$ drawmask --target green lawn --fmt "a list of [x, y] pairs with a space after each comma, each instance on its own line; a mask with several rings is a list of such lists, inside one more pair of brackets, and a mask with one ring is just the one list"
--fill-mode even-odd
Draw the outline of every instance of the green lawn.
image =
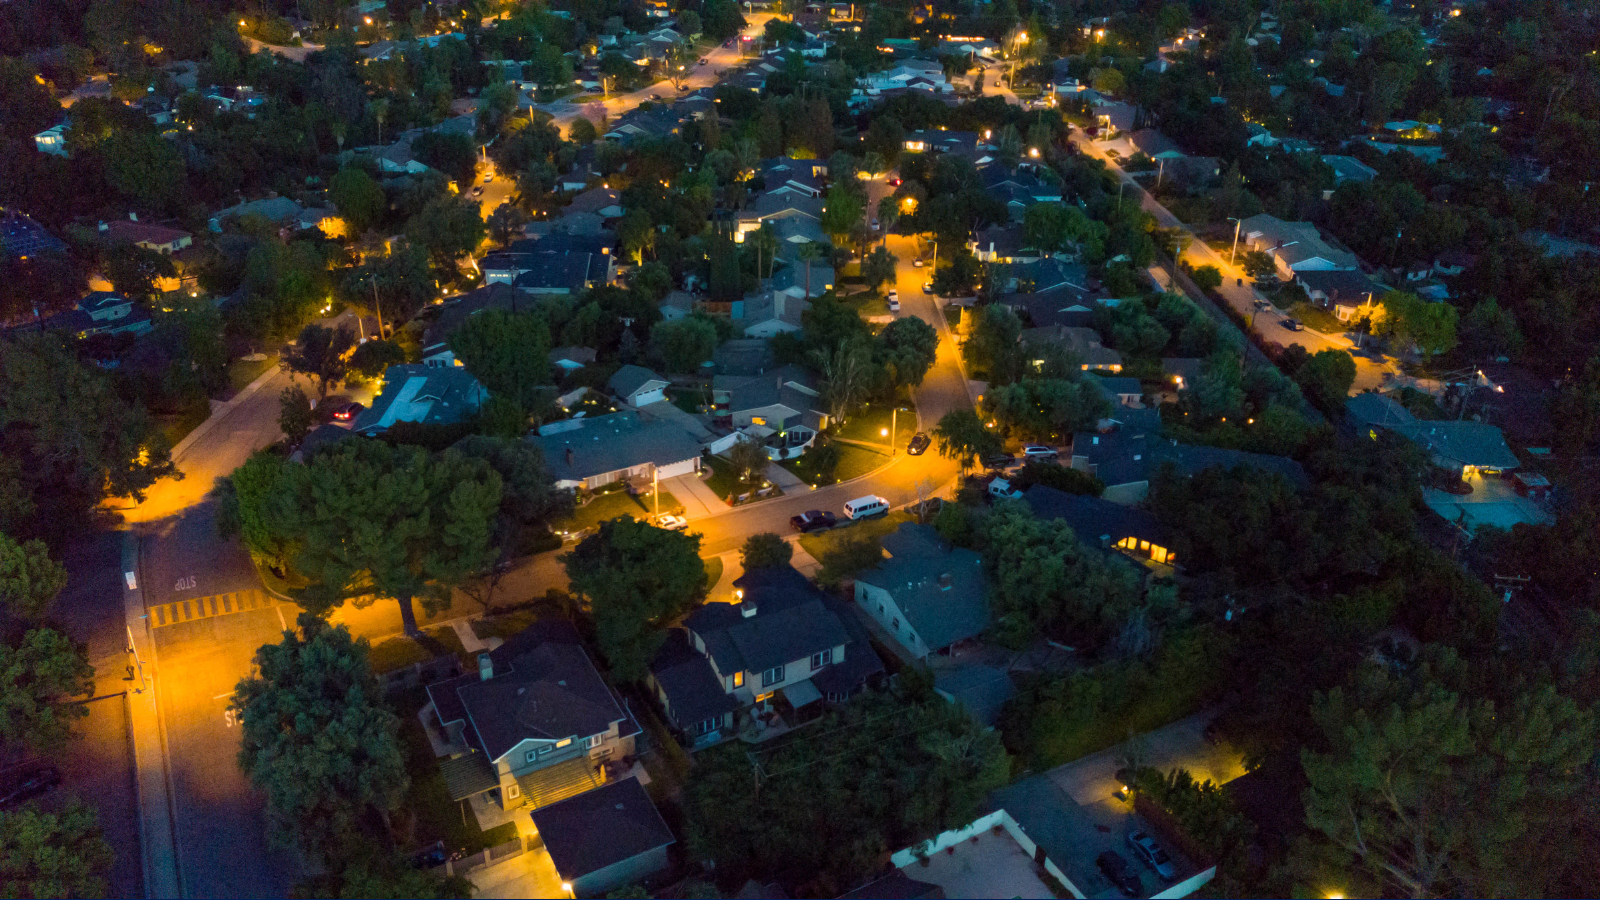
[[915, 520], [915, 516], [906, 511], [897, 511], [885, 516], [858, 522], [851, 522], [840, 515], [840, 525], [830, 530], [800, 535], [799, 543], [813, 558], [820, 559], [835, 548], [843, 541], [856, 539], [863, 535], [880, 538], [897, 530], [902, 523]]
[[[634, 497], [625, 490], [616, 490], [596, 497], [588, 505], [576, 510], [574, 514], [556, 525], [556, 530], [570, 532], [598, 526], [602, 522], [624, 515], [643, 520], [649, 519], [655, 507], [649, 493]], [[661, 513], [669, 513], [679, 510], [681, 506], [671, 492], [661, 491], [659, 507]]]
[[517, 838], [516, 824], [509, 822], [486, 831], [481, 831], [465, 802], [451, 801], [425, 731], [408, 703], [401, 711], [401, 733], [410, 783], [401, 806], [415, 821], [415, 842], [418, 847], [442, 840], [449, 850], [461, 849], [469, 855]]
[[250, 361], [242, 359], [233, 359], [228, 368], [228, 379], [227, 398], [231, 398], [265, 372], [278, 365], [278, 354], [270, 353], [261, 361]]
[[749, 488], [741, 486], [734, 473], [732, 465], [725, 459], [715, 456], [711, 456], [708, 463], [712, 474], [705, 482], [716, 495], [724, 500], [736, 493], [742, 493]]
[[1325, 334], [1337, 336], [1343, 334], [1349, 326], [1330, 311], [1306, 302], [1301, 302], [1293, 305], [1289, 310], [1291, 314], [1302, 322], [1309, 328]]
[[882, 432], [890, 427], [893, 420], [896, 428], [896, 444], [902, 448], [916, 432], [916, 412], [909, 405], [896, 416], [891, 416], [891, 408], [887, 406], [869, 406], [850, 417], [837, 431], [834, 436], [841, 439], [883, 444], [889, 440]]
[[189, 409], [176, 414], [158, 416], [157, 420], [159, 429], [173, 448], [210, 416], [210, 403], [202, 401]]
[[809, 484], [816, 485], [831, 484], [849, 480], [868, 473], [890, 461], [889, 454], [853, 444], [835, 442], [829, 445], [838, 451], [838, 461], [831, 475], [817, 470], [815, 449], [797, 459], [782, 460], [778, 463]]
[[[381, 674], [432, 658], [432, 653], [421, 644], [410, 638], [402, 636], [388, 639], [372, 647], [369, 656], [369, 663], [374, 672]], [[450, 626], [436, 626], [423, 630], [426, 634], [443, 644], [447, 650], [465, 662], [468, 655], [459, 637]]]
[[492, 637], [498, 637], [504, 640], [520, 632], [541, 618], [540, 611], [530, 608], [523, 608], [506, 613], [474, 620], [471, 624], [474, 632], [480, 639], [486, 640]]
[[671, 403], [678, 408], [691, 414], [701, 414], [701, 407], [707, 397], [707, 393], [703, 390], [683, 388], [668, 388], [667, 396]]
[[715, 557], [703, 560], [706, 576], [707, 591], [715, 588], [724, 572], [724, 563], [720, 557]]

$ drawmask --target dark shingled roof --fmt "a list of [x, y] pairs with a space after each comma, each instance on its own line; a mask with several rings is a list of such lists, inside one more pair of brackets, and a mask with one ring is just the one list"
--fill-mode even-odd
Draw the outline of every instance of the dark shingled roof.
[[1154, 516], [1142, 510], [1090, 496], [1070, 494], [1047, 486], [1035, 485], [1024, 492], [1024, 499], [1037, 518], [1059, 519], [1067, 523], [1084, 545], [1109, 548], [1129, 536], [1163, 546], [1171, 546], [1171, 536], [1168, 529], [1157, 521]]
[[745, 602], [755, 604], [757, 614], [745, 618], [738, 604], [704, 604], [685, 619], [685, 626], [704, 640], [708, 654], [716, 660], [720, 671], [761, 671], [806, 657], [822, 650], [849, 643], [850, 636], [837, 616], [826, 608], [819, 590], [791, 567], [751, 570], [734, 583], [745, 591]]
[[739, 704], [734, 696], [726, 692], [707, 658], [693, 649], [685, 632], [679, 629], [672, 629], [650, 666], [651, 673], [668, 701], [670, 716], [680, 728], [737, 710]]
[[[857, 576], [857, 580], [888, 592], [927, 647], [936, 650], [977, 635], [987, 627], [989, 620], [988, 587], [980, 556], [971, 549], [948, 547], [931, 527], [908, 522], [882, 540], [891, 557]], [[950, 585], [941, 585], [941, 577], [950, 575]]]
[[471, 742], [483, 750], [491, 761], [498, 760], [524, 740], [558, 740], [570, 737], [585, 737], [607, 731], [617, 721], [625, 734], [638, 726], [597, 672], [569, 623], [540, 621], [489, 654], [494, 666], [494, 676], [486, 682], [474, 671], [427, 687], [442, 723], [465, 721], [469, 726], [464, 732]]
[[1191, 476], [1214, 467], [1229, 469], [1246, 466], [1281, 475], [1297, 488], [1309, 482], [1300, 464], [1290, 458], [1213, 447], [1179, 444], [1147, 430], [1128, 428], [1102, 433], [1084, 432], [1074, 435], [1072, 454], [1075, 459], [1082, 458], [1093, 468], [1092, 473], [1108, 486], [1147, 481], [1162, 464], [1171, 462], [1182, 475]]
[[573, 881], [610, 866], [674, 843], [673, 835], [637, 779], [629, 777], [531, 812], [531, 818], [561, 878], [566, 881]]

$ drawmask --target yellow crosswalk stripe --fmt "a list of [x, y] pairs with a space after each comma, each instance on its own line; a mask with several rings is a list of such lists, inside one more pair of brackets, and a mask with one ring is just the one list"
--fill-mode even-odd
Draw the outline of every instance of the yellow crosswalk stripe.
[[154, 627], [159, 627], [253, 610], [269, 606], [271, 601], [257, 590], [231, 592], [197, 598], [173, 601], [153, 607], [148, 610]]

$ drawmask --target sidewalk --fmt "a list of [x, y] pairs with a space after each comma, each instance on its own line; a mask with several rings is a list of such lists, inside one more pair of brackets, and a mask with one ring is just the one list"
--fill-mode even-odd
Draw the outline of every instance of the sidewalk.
[[155, 688], [154, 642], [150, 635], [140, 585], [138, 536], [129, 530], [123, 537], [124, 608], [129, 638], [140, 663], [135, 682], [127, 695], [131, 738], [134, 748], [141, 845], [147, 898], [185, 897], [177, 851], [164, 727], [160, 721]]

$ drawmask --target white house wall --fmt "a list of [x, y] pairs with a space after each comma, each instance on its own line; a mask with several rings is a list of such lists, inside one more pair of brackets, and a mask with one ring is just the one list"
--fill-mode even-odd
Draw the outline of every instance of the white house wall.
[[[928, 656], [928, 647], [910, 624], [894, 599], [886, 590], [857, 579], [856, 584], [856, 598], [859, 605], [909, 652], [918, 659]], [[884, 611], [878, 612], [880, 604]], [[894, 624], [895, 620], [899, 622], [898, 628]]]

